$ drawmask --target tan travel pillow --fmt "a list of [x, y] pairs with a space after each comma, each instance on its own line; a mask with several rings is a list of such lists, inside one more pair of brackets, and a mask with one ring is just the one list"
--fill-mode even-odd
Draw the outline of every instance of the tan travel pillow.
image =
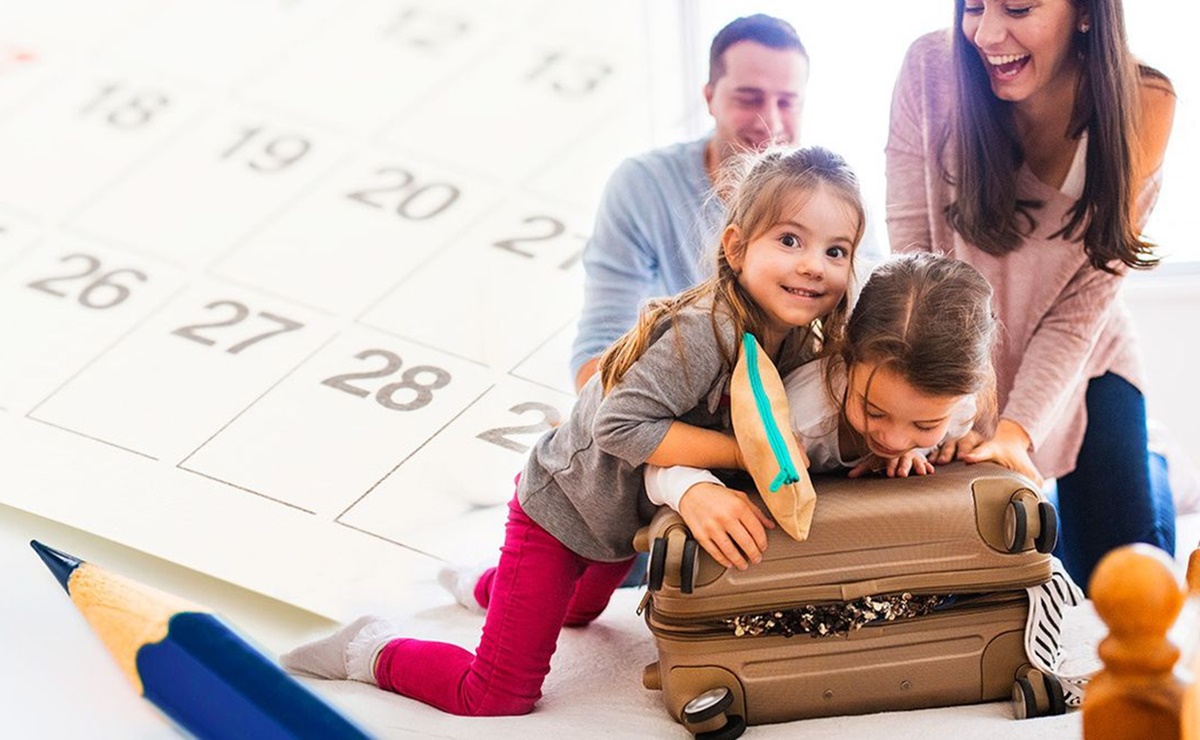
[[781, 529], [800, 542], [807, 538], [817, 498], [806, 467], [791, 429], [789, 408], [783, 384], [777, 370], [752, 334], [745, 333], [730, 385], [731, 416], [735, 434], [744, 462], [772, 516]]

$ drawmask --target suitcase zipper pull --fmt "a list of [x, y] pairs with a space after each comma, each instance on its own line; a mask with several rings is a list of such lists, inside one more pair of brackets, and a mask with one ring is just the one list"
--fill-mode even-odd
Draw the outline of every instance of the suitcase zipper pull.
[[782, 486], [791, 484], [799, 481], [799, 477], [784, 440], [771, 411], [769, 400], [766, 395], [758, 368], [757, 357], [757, 343], [752, 333], [746, 332], [743, 337], [743, 346], [746, 353], [748, 376], [755, 401], [756, 408], [763, 424], [773, 453], [780, 468], [779, 472], [770, 485], [769, 490], [774, 493]]
[[636, 610], [636, 615], [641, 616], [650, 602], [652, 594], [648, 589], [644, 594]]

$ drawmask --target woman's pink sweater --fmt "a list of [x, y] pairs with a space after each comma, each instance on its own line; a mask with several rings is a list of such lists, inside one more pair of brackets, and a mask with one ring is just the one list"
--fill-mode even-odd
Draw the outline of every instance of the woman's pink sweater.
[[[948, 141], [946, 127], [954, 118], [954, 81], [949, 30], [921, 36], [909, 49], [894, 92], [887, 150], [887, 225], [892, 251], [932, 250], [968, 261], [982, 272], [995, 288], [994, 307], [1003, 327], [996, 357], [999, 415], [1020, 424], [1032, 438], [1034, 463], [1046, 477], [1059, 477], [1073, 470], [1087, 421], [1084, 397], [1088, 380], [1111, 371], [1139, 386], [1141, 373], [1128, 313], [1118, 294], [1122, 278], [1091, 268], [1081, 243], [1049, 236], [1063, 225], [1075, 199], [1038, 180], [1026, 165], [1017, 172], [1018, 197], [1041, 200], [1044, 205], [1034, 213], [1039, 224], [1017, 250], [996, 258], [967, 243], [951, 229], [944, 212], [956, 193], [943, 174], [941, 159], [955, 172], [953, 144], [943, 153], [943, 142]], [[1137, 212], [1143, 224], [1157, 198], [1161, 177], [1157, 172], [1140, 192]]]

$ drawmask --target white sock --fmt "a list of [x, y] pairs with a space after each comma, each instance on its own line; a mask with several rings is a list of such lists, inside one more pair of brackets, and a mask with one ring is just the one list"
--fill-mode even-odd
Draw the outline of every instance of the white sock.
[[349, 679], [373, 684], [377, 684], [374, 673], [374, 663], [379, 651], [398, 635], [397, 627], [381, 617], [363, 616], [327, 637], [303, 644], [280, 656], [280, 662], [286, 670], [327, 679]]
[[439, 584], [449, 592], [461, 606], [476, 614], [486, 614], [486, 609], [479, 604], [474, 594], [475, 588], [483, 574], [490, 566], [474, 565], [476, 566], [446, 566], [439, 570], [437, 577]]

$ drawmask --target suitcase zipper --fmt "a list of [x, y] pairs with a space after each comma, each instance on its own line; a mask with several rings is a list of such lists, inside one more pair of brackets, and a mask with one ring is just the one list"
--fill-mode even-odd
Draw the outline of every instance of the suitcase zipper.
[[[725, 622], [723, 618], [689, 618], [673, 617], [654, 610], [652, 600], [644, 598], [639, 613], [649, 600], [649, 607], [646, 611], [646, 622], [655, 634], [693, 638], [722, 638], [735, 636], [733, 627]], [[897, 620], [882, 620], [862, 625], [859, 629], [914, 623], [933, 619], [950, 617], [968, 611], [988, 609], [1024, 602], [1027, 598], [1026, 591], [1020, 590], [956, 596], [953, 604], [936, 610], [932, 613], [917, 617]], [[743, 614], [760, 614], [802, 608], [806, 606], [821, 606], [843, 602], [821, 602], [816, 604], [790, 605], [771, 607], [748, 612]], [[744, 638], [782, 636], [778, 634], [743, 635]], [[809, 633], [797, 633], [796, 637], [805, 634], [816, 637], [833, 636]]]
[[765, 430], [770, 446], [780, 470], [768, 489], [773, 493], [783, 486], [798, 482], [799, 476], [770, 407], [770, 401], [767, 397], [758, 368], [758, 345], [753, 335], [747, 331], [743, 336], [743, 348], [747, 362], [747, 373], [758, 413]]

